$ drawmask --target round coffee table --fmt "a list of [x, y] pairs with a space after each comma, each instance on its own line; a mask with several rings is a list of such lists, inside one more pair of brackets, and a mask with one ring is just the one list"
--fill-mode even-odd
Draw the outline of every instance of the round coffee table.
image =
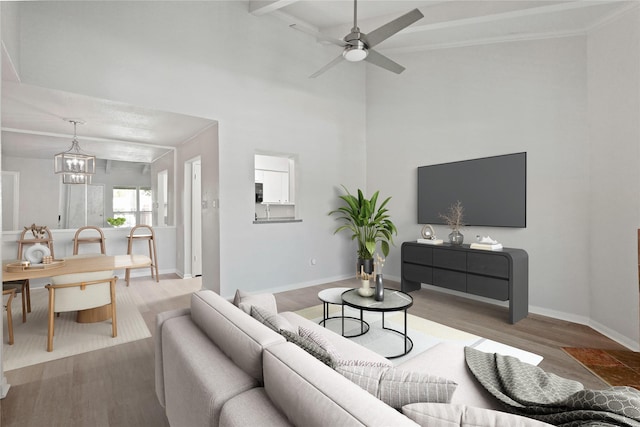
[[[337, 316], [329, 317], [329, 304], [339, 305], [343, 306], [342, 298], [342, 294], [346, 291], [353, 289], [349, 287], [338, 287], [336, 288], [330, 288], [322, 290], [318, 293], [318, 297], [323, 303], [323, 318], [319, 322], [319, 324], [326, 327], [326, 321], [332, 319], [342, 319], [342, 326], [341, 335], [347, 338], [351, 338], [363, 335], [365, 333], [369, 330], [369, 324], [362, 319], [362, 309], [360, 312], [360, 318], [349, 316], [344, 316], [344, 308], [342, 311], [342, 316]], [[356, 320], [360, 322], [360, 333], [345, 335], [344, 322], [344, 318]]]
[[[364, 297], [360, 296], [357, 289], [350, 289], [343, 292], [341, 296], [343, 306], [343, 316], [344, 314], [344, 305], [360, 310], [362, 320], [362, 311], [382, 312], [382, 328], [386, 330], [403, 336], [404, 340], [404, 347], [403, 352], [390, 356], [384, 356], [390, 359], [400, 357], [406, 355], [413, 349], [413, 342], [407, 334], [407, 309], [413, 305], [413, 298], [408, 294], [398, 290], [384, 288], [384, 301], [377, 301], [372, 297]], [[385, 327], [385, 312], [404, 311], [404, 331], [399, 331], [391, 328]]]

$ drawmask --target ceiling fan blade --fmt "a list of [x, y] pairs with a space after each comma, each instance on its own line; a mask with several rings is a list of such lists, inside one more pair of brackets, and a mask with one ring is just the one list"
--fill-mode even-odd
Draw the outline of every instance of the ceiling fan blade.
[[321, 33], [299, 25], [295, 24], [291, 24], [290, 27], [297, 30], [312, 36], [318, 39], [326, 41], [337, 45], [342, 47], [346, 47], [348, 45], [345, 41], [341, 40], [325, 35]]
[[406, 68], [400, 65], [383, 55], [369, 48], [368, 54], [364, 61], [366, 61], [395, 73], [398, 74], [402, 73]]
[[393, 35], [417, 21], [424, 16], [418, 9], [415, 9], [393, 20], [370, 32], [364, 36], [366, 44], [370, 49]]
[[344, 58], [342, 54], [341, 55], [337, 57], [333, 60], [311, 75], [310, 74], [309, 78], [314, 78], [320, 75], [343, 60], [344, 60]]

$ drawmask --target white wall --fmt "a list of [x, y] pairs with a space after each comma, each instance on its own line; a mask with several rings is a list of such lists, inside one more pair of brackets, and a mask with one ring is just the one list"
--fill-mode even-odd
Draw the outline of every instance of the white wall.
[[[20, 4], [21, 26], [20, 49], [22, 80], [26, 83], [118, 101], [140, 106], [219, 120], [220, 168], [220, 294], [230, 296], [238, 286], [248, 291], [294, 287], [353, 275], [354, 248], [347, 236], [333, 236], [335, 221], [326, 214], [336, 203], [337, 188], [342, 182], [351, 188], [364, 185], [365, 107], [364, 67], [341, 66], [317, 79], [308, 79], [309, 75], [333, 58], [335, 51], [295, 32], [273, 17], [254, 17], [247, 12], [247, 2], [25, 2]], [[299, 163], [298, 211], [303, 223], [254, 225], [254, 185], [253, 154], [265, 150], [298, 154]], [[313, 267], [309, 261], [315, 257], [318, 262]]]
[[[420, 227], [417, 223], [416, 186], [417, 166], [524, 151], [528, 152], [527, 229], [472, 227], [464, 231], [466, 242], [474, 241], [476, 235], [491, 235], [506, 246], [526, 249], [529, 255], [529, 281], [530, 311], [592, 325], [631, 348], [638, 348], [637, 252], [635, 236], [638, 223], [638, 81], [637, 18], [635, 14], [626, 27], [612, 30], [615, 35], [589, 37], [577, 37], [518, 42], [433, 51], [393, 56], [408, 68], [401, 79], [372, 67], [367, 72], [367, 190], [393, 196], [390, 208], [400, 232], [398, 243], [388, 258], [387, 273], [400, 278], [400, 242], [419, 238]], [[595, 118], [596, 136], [590, 140], [589, 120]], [[445, 226], [436, 226], [437, 235], [446, 238], [449, 231]], [[622, 244], [594, 246], [610, 237]], [[620, 48], [612, 48], [614, 38], [622, 38]], [[614, 92], [608, 90], [615, 79]]]
[[46, 225], [51, 229], [58, 228], [58, 222], [60, 195], [60, 177], [53, 174], [53, 160], [48, 160], [2, 156], [2, 170], [19, 172], [19, 196], [18, 223], [20, 232], [23, 226], [29, 227], [32, 223], [39, 225]]
[[20, 58], [19, 41], [20, 35], [19, 2], [3, 2], [2, 6], [1, 21], [1, 26], [3, 46], [6, 50], [8, 56], [3, 56], [3, 60], [11, 59], [11, 64], [3, 64], [4, 67], [14, 68], [13, 72], [20, 72], [19, 66]]
[[[527, 229], [517, 229], [471, 227], [464, 230], [465, 242], [472, 242], [477, 234], [490, 235], [507, 246], [525, 249], [529, 255], [530, 305], [579, 317], [589, 316], [588, 285], [588, 232], [588, 179], [589, 155], [586, 134], [586, 46], [584, 38], [578, 37], [429, 51], [394, 57], [408, 68], [401, 79], [372, 67], [368, 71], [367, 150], [367, 188], [393, 197], [390, 208], [399, 230], [398, 242], [388, 258], [386, 267], [389, 274], [400, 277], [400, 242], [419, 238], [420, 227], [417, 223], [417, 166], [524, 151], [528, 152]], [[436, 226], [436, 233], [446, 240], [449, 230], [444, 226]]]
[[[176, 200], [175, 181], [176, 183], [176, 153], [171, 151], [156, 159], [151, 164], [151, 180], [152, 190], [154, 197], [154, 203], [158, 203], [158, 174], [166, 169], [168, 178], [167, 189], [167, 198], [166, 202], [168, 203], [167, 224], [173, 225], [175, 224]], [[154, 210], [153, 219], [154, 217], [154, 224], [159, 224], [160, 222], [158, 215], [159, 210]]]
[[591, 239], [589, 264], [591, 317], [598, 327], [609, 335], [627, 337], [637, 343], [640, 339], [638, 312], [638, 251], [637, 230], [640, 225], [640, 119], [640, 10], [636, 9], [591, 32], [588, 39], [589, 115], [589, 131], [591, 146], [591, 180], [590, 221]]

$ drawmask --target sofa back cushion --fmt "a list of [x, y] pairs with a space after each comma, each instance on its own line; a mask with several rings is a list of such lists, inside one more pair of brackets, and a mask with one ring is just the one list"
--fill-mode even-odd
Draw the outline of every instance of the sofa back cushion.
[[423, 426], [454, 427], [476, 427], [480, 426], [489, 427], [499, 427], [503, 426], [516, 427], [550, 427], [551, 425], [537, 420], [503, 412], [492, 410], [461, 405], [436, 403], [415, 403], [407, 405], [402, 408], [402, 412], [409, 417]]
[[321, 362], [293, 343], [284, 343], [267, 348], [264, 352], [264, 387], [269, 398], [280, 411], [285, 414], [292, 424], [306, 427], [387, 425], [388, 426], [418, 426], [414, 422], [370, 394]]
[[203, 290], [194, 293], [191, 298], [191, 314], [193, 322], [238, 366], [249, 375], [261, 383], [263, 379], [262, 360], [262, 353], [263, 349], [273, 344], [286, 342], [282, 336], [254, 319], [214, 292], [209, 290]]

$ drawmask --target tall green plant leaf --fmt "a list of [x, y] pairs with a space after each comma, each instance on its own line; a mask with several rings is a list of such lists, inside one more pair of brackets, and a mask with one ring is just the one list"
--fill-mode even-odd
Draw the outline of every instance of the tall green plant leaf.
[[334, 234], [348, 229], [352, 234], [351, 238], [358, 241], [358, 258], [371, 259], [376, 250], [377, 243], [380, 242], [380, 249], [386, 258], [389, 252], [389, 243], [393, 244], [392, 234], [397, 234], [397, 229], [391, 220], [385, 207], [392, 197], [387, 197], [378, 208], [377, 205], [380, 191], [376, 191], [370, 199], [366, 198], [361, 190], [357, 189], [357, 197], [351, 194], [343, 184], [345, 194], [338, 197], [344, 201], [345, 205], [330, 212], [329, 215], [338, 214], [337, 220], [345, 222], [335, 230]]

